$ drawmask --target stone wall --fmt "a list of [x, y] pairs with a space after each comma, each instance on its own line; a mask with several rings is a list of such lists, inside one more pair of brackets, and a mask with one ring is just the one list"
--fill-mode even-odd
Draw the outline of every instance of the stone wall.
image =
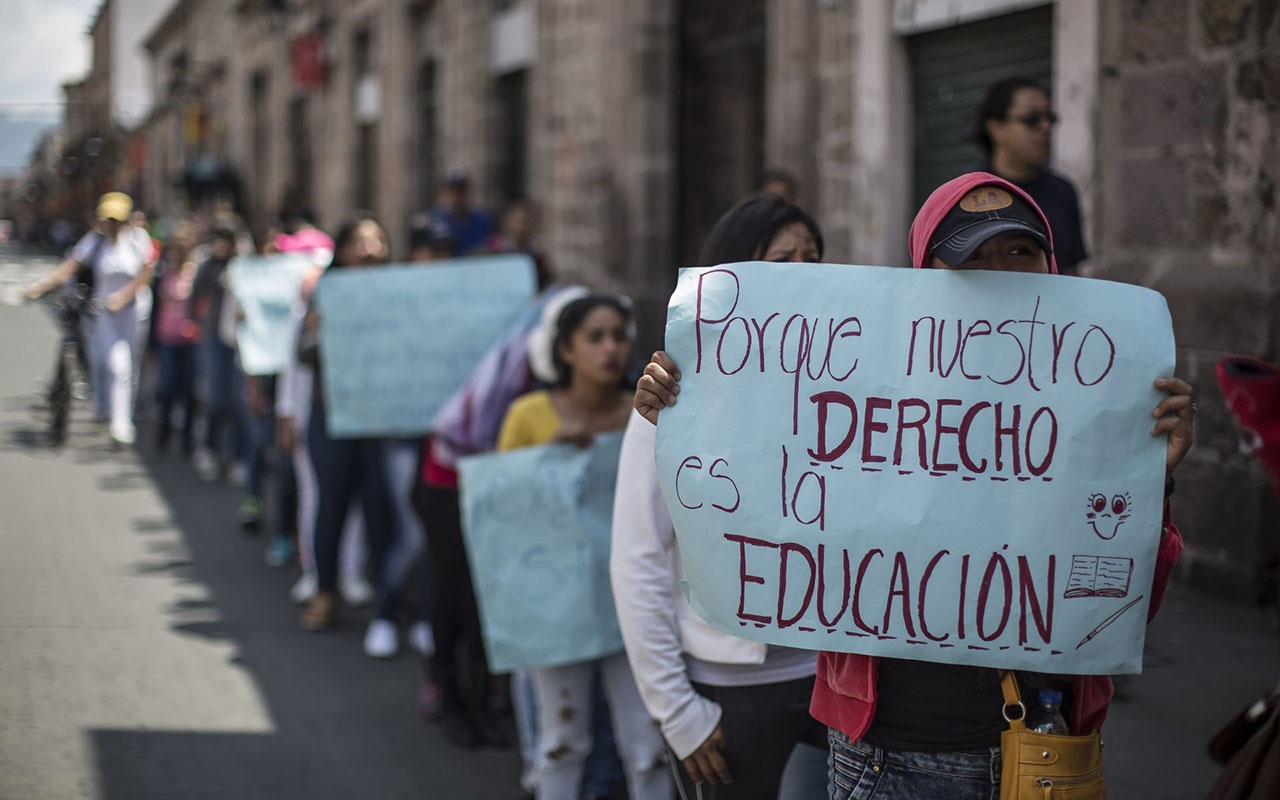
[[1096, 277], [1139, 283], [1161, 291], [1168, 298], [1178, 342], [1179, 372], [1197, 387], [1196, 446], [1181, 469], [1173, 513], [1186, 534], [1187, 549], [1179, 577], [1222, 594], [1248, 600], [1273, 590], [1280, 515], [1260, 465], [1238, 451], [1236, 434], [1213, 377], [1216, 362], [1229, 353], [1246, 353], [1274, 361], [1280, 359], [1280, 220], [1276, 205], [1276, 184], [1280, 177], [1280, 7], [1276, 0], [1128, 0], [1104, 4], [1101, 97]]
[[856, 11], [852, 3], [825, 4], [815, 12], [817, 87], [817, 114], [816, 137], [812, 143], [817, 192], [812, 209], [824, 232], [827, 261], [838, 263], [855, 263], [855, 192], [854, 119], [856, 41], [855, 37]]
[[529, 82], [530, 186], [540, 214], [541, 241], [559, 280], [587, 282], [599, 288], [628, 292], [638, 305], [644, 347], [656, 345], [672, 268], [673, 133], [672, 86], [675, 13], [672, 0], [646, 0], [624, 3], [601, 3], [588, 0], [539, 0], [535, 7], [537, 56]]

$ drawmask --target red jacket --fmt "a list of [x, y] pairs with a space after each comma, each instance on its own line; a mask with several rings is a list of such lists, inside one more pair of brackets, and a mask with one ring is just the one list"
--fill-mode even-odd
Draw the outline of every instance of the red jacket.
[[[815, 719], [857, 741], [866, 733], [875, 715], [877, 698], [878, 658], [848, 653], [822, 652], [818, 656], [815, 687], [809, 711]], [[988, 173], [970, 173], [946, 183], [932, 194], [913, 221], [909, 238], [914, 268], [929, 267], [928, 244], [935, 229], [949, 210], [971, 189], [986, 184], [996, 184], [1022, 197], [1039, 212], [1039, 208], [1031, 198], [1013, 184]], [[1070, 716], [1072, 732], [1078, 735], [1099, 730], [1105, 719], [1109, 702], [1115, 691], [1109, 676], [1073, 676], [1074, 703]], [[1169, 519], [1167, 503], [1148, 611], [1148, 622], [1155, 616], [1164, 597], [1173, 567], [1183, 551], [1182, 535]], [[1050, 251], [1049, 264], [1052, 273], [1058, 274], [1056, 261]], [[1052, 249], [1052, 239], [1047, 220], [1040, 212]]]

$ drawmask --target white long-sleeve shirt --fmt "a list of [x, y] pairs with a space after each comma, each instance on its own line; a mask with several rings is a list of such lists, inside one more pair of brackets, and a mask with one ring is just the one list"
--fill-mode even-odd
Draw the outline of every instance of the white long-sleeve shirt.
[[683, 571], [672, 522], [660, 492], [655, 456], [656, 427], [634, 412], [623, 437], [614, 506], [610, 573], [619, 622], [631, 666], [646, 709], [656, 720], [675, 754], [682, 759], [694, 752], [714, 731], [722, 714], [719, 705], [694, 691], [692, 680], [714, 685], [754, 685], [813, 676], [816, 654], [785, 648], [779, 648], [729, 635], [710, 626], [694, 613], [679, 586]]

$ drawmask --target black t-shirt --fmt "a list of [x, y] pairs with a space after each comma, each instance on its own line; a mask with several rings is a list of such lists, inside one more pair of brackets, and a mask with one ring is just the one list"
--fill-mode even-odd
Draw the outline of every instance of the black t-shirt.
[[[1082, 220], [1077, 192], [1068, 180], [1045, 167], [1035, 179], [1026, 183], [1013, 182], [1033, 198], [1047, 217], [1052, 234], [1056, 259], [1060, 272], [1073, 275], [1078, 264], [1088, 257], [1084, 242]], [[981, 167], [982, 171], [996, 174], [992, 165], [989, 161]]]
[[[863, 739], [871, 745], [888, 750], [920, 752], [953, 752], [983, 750], [999, 745], [1000, 733], [1008, 727], [1001, 712], [1004, 703], [998, 671], [994, 669], [899, 659], [881, 658], [879, 662], [875, 716]], [[1063, 692], [1062, 714], [1067, 718], [1071, 705], [1072, 689], [1070, 680], [1061, 676], [1017, 672], [1017, 677], [1024, 706], [1029, 710], [1036, 704], [1041, 689], [1055, 689]]]

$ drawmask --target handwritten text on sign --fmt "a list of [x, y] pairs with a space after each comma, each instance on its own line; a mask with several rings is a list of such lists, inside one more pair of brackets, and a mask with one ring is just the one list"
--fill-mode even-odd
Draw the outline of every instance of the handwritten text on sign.
[[620, 651], [623, 646], [608, 575], [613, 498], [622, 435], [599, 436], [590, 448], [581, 450], [569, 445], [542, 446], [460, 459], [461, 499], [465, 537], [483, 624], [483, 634], [490, 667], [497, 672], [589, 660]]
[[843, 266], [750, 264], [683, 270], [669, 307], [666, 344], [683, 373], [679, 403], [659, 416], [658, 463], [663, 493], [677, 530], [692, 605], [708, 622], [737, 635], [781, 645], [1064, 673], [1098, 674], [1140, 671], [1146, 611], [1161, 523], [1165, 440], [1148, 436], [1160, 397], [1151, 382], [1174, 371], [1174, 348], [1167, 306], [1158, 294], [1139, 287], [1069, 277]]
[[306, 254], [283, 254], [271, 256], [237, 257], [229, 263], [227, 270], [231, 290], [244, 315], [236, 330], [239, 357], [245, 372], [250, 375], [267, 375], [279, 373], [289, 360], [295, 341], [293, 310], [300, 297], [302, 279], [312, 263]]
[[319, 281], [318, 299], [321, 316], [321, 357], [323, 362], [327, 421], [333, 436], [344, 437], [421, 434], [428, 430], [434, 416], [535, 293], [532, 259], [524, 255], [505, 255], [436, 263], [331, 271]]

